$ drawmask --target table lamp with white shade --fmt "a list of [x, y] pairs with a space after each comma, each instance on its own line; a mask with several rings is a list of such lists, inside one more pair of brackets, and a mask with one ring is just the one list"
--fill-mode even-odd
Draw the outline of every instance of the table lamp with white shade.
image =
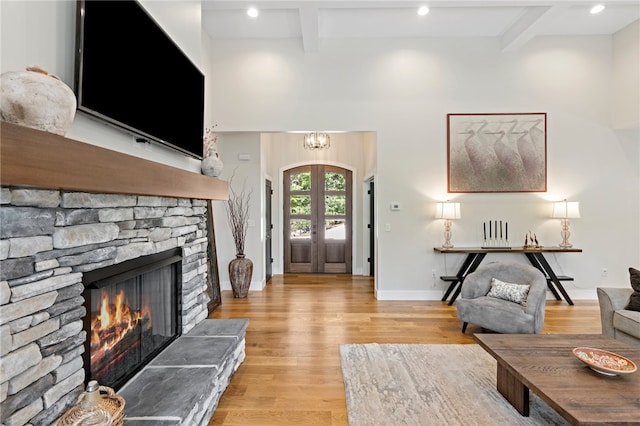
[[445, 241], [442, 247], [445, 248], [452, 248], [454, 247], [450, 240], [452, 235], [451, 230], [452, 220], [461, 218], [460, 209], [460, 203], [451, 202], [447, 202], [437, 203], [437, 207], [436, 218], [445, 220], [444, 225], [444, 233]]
[[551, 217], [561, 219], [561, 235], [563, 240], [559, 245], [560, 248], [568, 249], [572, 247], [572, 244], [568, 240], [570, 236], [569, 227], [569, 219], [576, 218], [580, 218], [579, 206], [579, 202], [568, 202], [566, 199], [562, 201], [552, 203], [552, 213]]

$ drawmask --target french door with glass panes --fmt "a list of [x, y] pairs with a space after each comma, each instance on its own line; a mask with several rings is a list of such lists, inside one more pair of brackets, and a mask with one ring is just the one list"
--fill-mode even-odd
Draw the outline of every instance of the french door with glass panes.
[[351, 171], [338, 167], [326, 165], [306, 165], [284, 171], [284, 265], [285, 273], [352, 273], [352, 186]]

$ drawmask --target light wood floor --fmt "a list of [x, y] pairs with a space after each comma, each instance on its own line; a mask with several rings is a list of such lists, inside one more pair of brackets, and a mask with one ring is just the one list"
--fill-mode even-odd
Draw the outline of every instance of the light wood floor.
[[[347, 425], [346, 405], [339, 358], [339, 345], [347, 343], [404, 343], [459, 344], [474, 343], [472, 334], [481, 330], [469, 324], [466, 334], [461, 334], [461, 323], [457, 320], [455, 307], [439, 301], [377, 301], [373, 295], [373, 280], [367, 277], [355, 277], [344, 275], [288, 275], [274, 277], [263, 292], [250, 292], [246, 299], [234, 299], [230, 291], [223, 292], [221, 305], [209, 318], [246, 318], [250, 320], [246, 335], [246, 358], [232, 378], [218, 405], [209, 425], [279, 425]], [[574, 306], [553, 300], [547, 303], [545, 324], [542, 334], [601, 333], [597, 300], [576, 301]]]

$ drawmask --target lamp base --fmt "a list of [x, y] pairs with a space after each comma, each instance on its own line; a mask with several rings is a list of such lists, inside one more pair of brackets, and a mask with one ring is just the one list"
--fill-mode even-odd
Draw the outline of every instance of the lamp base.
[[569, 220], [567, 219], [562, 219], [561, 222], [561, 229], [562, 227], [561, 234], [563, 240], [559, 245], [559, 247], [564, 249], [568, 249], [572, 247], [572, 245], [568, 240], [571, 234], [569, 230]]
[[449, 249], [454, 247], [450, 240], [451, 240], [451, 234], [452, 236], [451, 229], [452, 221], [448, 219], [446, 219], [444, 223], [444, 237], [445, 241], [442, 246], [442, 248]]

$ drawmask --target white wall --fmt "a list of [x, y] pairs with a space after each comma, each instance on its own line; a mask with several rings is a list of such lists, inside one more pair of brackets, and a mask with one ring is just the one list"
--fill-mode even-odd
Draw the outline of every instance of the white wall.
[[[639, 44], [640, 36], [640, 19], [616, 33], [613, 38], [613, 75], [614, 107], [612, 111], [612, 121], [622, 148], [634, 171], [636, 181], [640, 181], [640, 149], [638, 149], [638, 142], [640, 131], [640, 50]], [[637, 241], [640, 241], [640, 229], [635, 236]], [[637, 191], [640, 198], [640, 184]]]
[[[576, 278], [566, 285], [574, 298], [594, 298], [596, 285], [628, 285], [627, 267], [640, 264], [639, 220], [638, 135], [627, 135], [625, 143], [612, 128], [613, 85], [612, 37], [547, 37], [535, 39], [517, 52], [501, 52], [499, 42], [491, 39], [415, 40], [324, 40], [318, 54], [304, 54], [296, 40], [212, 41], [211, 67], [214, 71], [212, 109], [221, 130], [276, 131], [311, 129], [360, 130], [376, 132], [376, 183], [378, 230], [378, 298], [439, 299], [444, 285], [431, 276], [454, 273], [464, 258], [460, 255], [438, 255], [432, 249], [442, 243], [442, 222], [433, 219], [435, 202], [452, 198], [462, 203], [462, 219], [453, 224], [453, 243], [459, 246], [480, 245], [482, 222], [491, 218], [509, 221], [513, 245], [519, 244], [528, 230], [535, 231], [542, 245], [556, 245], [561, 241], [559, 221], [548, 218], [550, 202], [565, 198], [581, 202], [582, 218], [571, 221], [572, 241], [584, 253], [549, 256], [549, 261], [559, 272]], [[446, 114], [452, 112], [541, 112], [548, 112], [548, 191], [544, 193], [447, 194]], [[403, 208], [395, 213], [388, 208], [390, 201], [398, 201]], [[621, 202], [625, 205], [612, 215], [610, 207]], [[526, 263], [524, 256], [504, 255]], [[601, 276], [601, 268], [608, 269], [608, 277]], [[501, 257], [491, 254], [487, 260]]]
[[[1, 37], [0, 72], [20, 71], [31, 65], [37, 65], [58, 76], [73, 89], [75, 36], [76, 2], [67, 0], [49, 1], [0, 1]], [[150, 150], [147, 146], [135, 143], [130, 135], [122, 131], [97, 122], [78, 112], [67, 137], [147, 159], [192, 171], [200, 172], [200, 161], [180, 154], [161, 145], [153, 144]], [[171, 0], [159, 2], [151, 0], [142, 0], [142, 4], [172, 38], [185, 52], [196, 65], [200, 67], [201, 43], [201, 13], [200, 0], [188, 1]], [[151, 73], [155, 71], [133, 68], [131, 72]]]
[[[219, 135], [219, 153], [224, 165], [223, 171], [219, 178], [230, 182], [231, 187], [238, 193], [246, 190], [247, 195], [251, 191], [249, 203], [249, 218], [250, 222], [247, 232], [245, 248], [245, 254], [253, 263], [254, 267], [250, 291], [263, 290], [265, 283], [265, 267], [263, 246], [264, 234], [262, 223], [264, 200], [264, 182], [261, 170], [261, 138], [259, 133], [227, 133]], [[217, 258], [219, 266], [220, 285], [222, 290], [231, 290], [228, 270], [228, 263], [235, 258], [236, 251], [225, 208], [226, 201], [213, 201]], [[240, 160], [240, 154], [248, 156], [248, 160]]]
[[614, 128], [640, 129], [640, 95], [640, 49], [637, 44], [640, 39], [640, 21], [639, 19], [614, 35], [613, 42], [613, 79], [614, 107], [612, 117]]

